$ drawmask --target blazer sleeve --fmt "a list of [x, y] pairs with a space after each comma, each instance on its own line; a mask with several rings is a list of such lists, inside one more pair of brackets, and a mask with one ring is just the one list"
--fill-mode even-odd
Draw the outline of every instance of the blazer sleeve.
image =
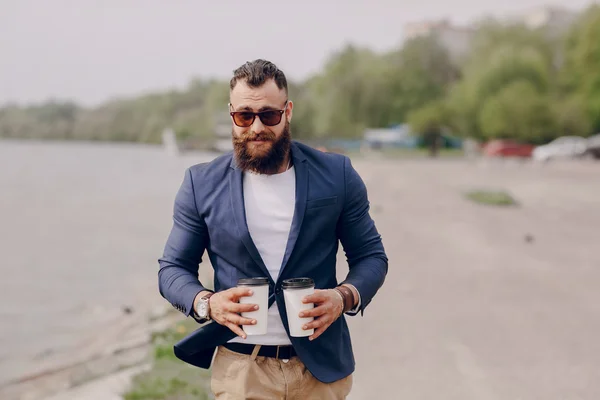
[[343, 208], [337, 226], [337, 233], [346, 255], [349, 266], [349, 273], [343, 283], [353, 284], [360, 294], [360, 310], [362, 315], [366, 307], [371, 301], [385, 280], [388, 268], [388, 259], [384, 249], [381, 237], [369, 213], [370, 208], [366, 186], [357, 172], [353, 167], [349, 158], [344, 156], [345, 198]]
[[159, 264], [158, 281], [160, 294], [177, 309], [188, 316], [193, 312], [193, 302], [197, 294], [205, 289], [198, 279], [198, 271], [208, 240], [208, 230], [203, 218], [199, 215], [196, 204], [191, 170], [188, 168], [185, 173], [184, 179], [176, 196], [174, 205], [173, 218], [173, 225], [164, 249], [163, 256], [158, 260]]

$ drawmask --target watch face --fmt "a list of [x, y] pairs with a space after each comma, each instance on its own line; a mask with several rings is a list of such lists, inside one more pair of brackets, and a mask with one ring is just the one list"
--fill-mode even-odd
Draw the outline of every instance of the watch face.
[[201, 300], [198, 306], [198, 311], [199, 317], [204, 318], [208, 317], [207, 316], [207, 306], [205, 302]]

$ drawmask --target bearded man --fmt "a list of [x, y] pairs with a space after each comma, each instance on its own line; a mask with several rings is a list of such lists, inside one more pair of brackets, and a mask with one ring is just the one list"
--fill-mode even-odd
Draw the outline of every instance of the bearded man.
[[[387, 272], [388, 261], [381, 238], [369, 213], [369, 202], [365, 185], [347, 156], [323, 152], [292, 140], [290, 129], [294, 104], [288, 97], [288, 86], [285, 74], [269, 61], [255, 60], [236, 69], [230, 83], [230, 110], [234, 150], [210, 162], [189, 167], [175, 199], [173, 227], [159, 262], [159, 288], [161, 295], [185, 315], [195, 318], [202, 326], [175, 346], [175, 354], [184, 361], [202, 368], [212, 367], [211, 387], [216, 399], [344, 399], [350, 393], [355, 363], [346, 317], [363, 313], [383, 283]], [[302, 329], [315, 332], [305, 337], [291, 336], [282, 287], [283, 280], [305, 277], [314, 280], [315, 292], [302, 300], [315, 306], [294, 317], [314, 318]], [[256, 320], [240, 315], [257, 310], [258, 305], [239, 301], [253, 293], [249, 287], [237, 286], [238, 280], [264, 276], [268, 289], [267, 334], [247, 335], [242, 326], [256, 324]], [[206, 250], [214, 270], [214, 292], [207, 289], [198, 279], [198, 268]], [[339, 244], [343, 245], [350, 271], [341, 283], [336, 279], [336, 256]]]

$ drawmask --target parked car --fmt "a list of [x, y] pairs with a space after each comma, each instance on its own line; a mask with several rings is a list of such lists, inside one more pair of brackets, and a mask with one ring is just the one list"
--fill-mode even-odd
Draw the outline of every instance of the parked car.
[[493, 140], [483, 145], [483, 155], [490, 157], [523, 157], [525, 158], [530, 157], [535, 146], [518, 142], [513, 140]]
[[587, 139], [579, 136], [564, 136], [558, 138], [547, 144], [536, 147], [533, 151], [532, 156], [535, 161], [547, 161], [553, 159], [558, 159], [579, 158], [584, 156], [588, 148], [588, 144]]
[[597, 134], [592, 136], [587, 139], [587, 146], [586, 155], [588, 155], [596, 159], [600, 159], [600, 134]]

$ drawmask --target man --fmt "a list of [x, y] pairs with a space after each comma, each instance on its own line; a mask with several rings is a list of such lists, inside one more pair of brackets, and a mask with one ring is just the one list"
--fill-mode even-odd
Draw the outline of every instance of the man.
[[[211, 387], [217, 399], [344, 399], [350, 391], [355, 363], [348, 328], [343, 314], [361, 314], [384, 282], [388, 262], [381, 239], [369, 214], [369, 204], [364, 184], [346, 156], [321, 152], [291, 140], [290, 125], [293, 110], [284, 73], [269, 61], [255, 60], [236, 69], [230, 83], [230, 112], [233, 124], [232, 140], [235, 149], [211, 162], [188, 168], [175, 201], [173, 227], [159, 265], [159, 288], [162, 295], [179, 310], [203, 324], [199, 329], [176, 345], [175, 352], [180, 359], [203, 368], [209, 368], [216, 349], [212, 370]], [[316, 292], [303, 300], [315, 307], [301, 316], [315, 318], [303, 328], [315, 331], [310, 337], [290, 337], [282, 286], [283, 279], [309, 277], [315, 281]], [[256, 323], [239, 314], [257, 309], [254, 304], [239, 304], [240, 297], [251, 295], [248, 288], [235, 288], [239, 278], [268, 277], [269, 285], [268, 329], [266, 335], [247, 336], [241, 326]], [[206, 249], [214, 270], [214, 293], [206, 289], [198, 279], [198, 267]], [[339, 286], [336, 279], [336, 256], [339, 241], [343, 245], [349, 265], [348, 277]]]

